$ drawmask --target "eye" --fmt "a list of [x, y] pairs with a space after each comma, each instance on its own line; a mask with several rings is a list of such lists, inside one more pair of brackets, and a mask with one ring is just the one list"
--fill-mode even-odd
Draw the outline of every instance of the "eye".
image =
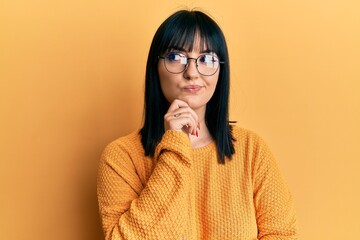
[[198, 60], [199, 64], [203, 64], [207, 66], [208, 67], [217, 67], [218, 65], [219, 60], [218, 60], [217, 56], [209, 54], [203, 54], [205, 55], [201, 55]]
[[187, 58], [183, 55], [179, 53], [173, 52], [171, 52], [167, 54], [166, 59], [169, 62], [175, 62], [173, 63], [177, 62], [182, 64], [186, 64]]
[[218, 58], [216, 56], [208, 54], [203, 54], [205, 55], [201, 55], [199, 58], [199, 62], [206, 63], [213, 63], [218, 61]]

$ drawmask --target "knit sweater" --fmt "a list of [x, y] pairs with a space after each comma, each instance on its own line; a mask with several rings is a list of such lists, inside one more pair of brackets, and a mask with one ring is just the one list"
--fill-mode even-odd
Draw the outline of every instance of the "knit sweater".
[[100, 161], [98, 180], [98, 195], [99, 207], [105, 238], [114, 240], [127, 239], [155, 239], [160, 240], [164, 239], [185, 240], [199, 239], [284, 240], [297, 239], [297, 232], [295, 212], [291, 195], [275, 161], [268, 147], [260, 137], [252, 132], [233, 126], [233, 136], [235, 140], [235, 153], [231, 160], [227, 159], [225, 164], [219, 164], [217, 160], [216, 144], [213, 142], [206, 146], [192, 150], [188, 136], [184, 132], [171, 130], [166, 131], [156, 149], [154, 157], [145, 156], [141, 141], [141, 137], [138, 132], [120, 138], [111, 143], [105, 148]]

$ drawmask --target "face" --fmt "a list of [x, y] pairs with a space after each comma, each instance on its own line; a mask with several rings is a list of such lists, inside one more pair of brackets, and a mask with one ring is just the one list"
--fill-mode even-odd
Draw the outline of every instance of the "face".
[[[171, 103], [176, 99], [182, 100], [188, 103], [190, 107], [194, 110], [204, 109], [211, 98], [215, 90], [218, 80], [220, 70], [220, 66], [214, 75], [209, 76], [205, 76], [199, 73], [194, 60], [189, 60], [187, 69], [183, 72], [174, 74], [169, 72], [165, 67], [164, 63], [165, 59], [159, 59], [158, 66], [158, 73], [159, 75], [161, 88], [164, 95], [168, 102]], [[199, 55], [204, 53], [200, 51], [200, 44], [195, 44], [192, 52], [176, 51], [181, 53], [190, 58], [198, 58]]]

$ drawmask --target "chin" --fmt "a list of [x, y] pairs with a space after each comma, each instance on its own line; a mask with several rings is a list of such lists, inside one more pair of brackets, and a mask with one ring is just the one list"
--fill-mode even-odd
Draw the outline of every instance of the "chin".
[[194, 110], [199, 109], [205, 106], [207, 102], [200, 98], [202, 97], [198, 96], [193, 96], [195, 95], [190, 96], [186, 96], [182, 95], [184, 96], [178, 96], [171, 98], [169, 98], [167, 99], [170, 104], [176, 99], [182, 100], [182, 101], [186, 102], [189, 106], [191, 108]]
[[181, 99], [182, 100], [186, 102], [187, 102], [187, 103], [193, 110], [201, 108], [205, 106], [206, 104], [205, 102], [201, 101], [198, 100], [200, 99], [197, 99], [192, 96], [193, 97], [189, 97]]

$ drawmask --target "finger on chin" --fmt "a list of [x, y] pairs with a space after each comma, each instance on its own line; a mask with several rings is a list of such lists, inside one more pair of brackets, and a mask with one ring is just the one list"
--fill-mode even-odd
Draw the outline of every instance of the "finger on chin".
[[188, 106], [187, 102], [184, 101], [179, 99], [175, 99], [171, 104], [168, 110], [168, 112], [175, 111], [177, 109], [184, 107], [189, 107], [189, 104]]

